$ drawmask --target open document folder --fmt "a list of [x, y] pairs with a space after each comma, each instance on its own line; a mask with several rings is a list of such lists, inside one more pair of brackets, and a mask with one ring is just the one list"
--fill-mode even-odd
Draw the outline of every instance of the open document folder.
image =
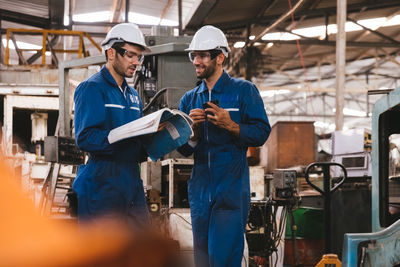
[[[193, 133], [191, 126], [193, 122], [191, 118], [186, 114], [178, 110], [171, 110], [167, 108], [163, 108], [146, 116], [123, 125], [110, 131], [108, 138], [109, 143], [111, 144], [121, 140], [133, 137], [140, 136], [149, 157], [154, 161], [177, 148], [188, 142]], [[158, 131], [159, 125], [164, 122], [164, 128], [160, 131]]]

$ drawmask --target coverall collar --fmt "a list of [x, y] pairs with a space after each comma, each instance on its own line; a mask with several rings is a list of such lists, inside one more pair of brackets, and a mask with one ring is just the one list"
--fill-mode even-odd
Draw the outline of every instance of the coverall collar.
[[[221, 92], [223, 89], [224, 84], [228, 82], [230, 78], [230, 77], [226, 72], [224, 69], [223, 72], [221, 76], [215, 84], [213, 88], [212, 87], [212, 92]], [[208, 91], [208, 89], [204, 81], [205, 80], [203, 80], [198, 89], [197, 93], [200, 94], [206, 91]]]
[[[109, 71], [106, 67], [105, 64], [100, 71], [103, 77], [107, 82], [108, 83], [112, 86], [118, 88], [118, 90], [120, 90], [118, 85], [113, 77]], [[126, 87], [127, 89], [127, 83], [125, 78], [124, 77], [121, 87], [124, 91], [125, 89]]]

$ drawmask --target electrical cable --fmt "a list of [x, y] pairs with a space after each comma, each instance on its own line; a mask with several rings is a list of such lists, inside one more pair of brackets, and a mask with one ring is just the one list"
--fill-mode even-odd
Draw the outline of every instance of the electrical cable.
[[[296, 39], [297, 49], [299, 54], [300, 60], [301, 65], [304, 73], [305, 79], [306, 88], [309, 94], [309, 84], [307, 75], [307, 71], [305, 66], [303, 54], [301, 49], [299, 39]], [[291, 12], [292, 28], [293, 29], [295, 29], [296, 25], [294, 18], [294, 12]], [[289, 2], [289, 7], [291, 11], [292, 9], [292, 0], [288, 0]], [[311, 106], [313, 114], [315, 114], [314, 106], [313, 105], [312, 100], [311, 102]]]
[[179, 217], [187, 223], [187, 224], [192, 225], [191, 222], [190, 222], [183, 217], [183, 216], [179, 214], [174, 212], [170, 212], [170, 214], [173, 214]]
[[157, 92], [151, 100], [143, 109], [143, 113], [147, 111], [147, 109], [151, 107], [157, 98], [168, 90], [170, 88], [163, 88]]

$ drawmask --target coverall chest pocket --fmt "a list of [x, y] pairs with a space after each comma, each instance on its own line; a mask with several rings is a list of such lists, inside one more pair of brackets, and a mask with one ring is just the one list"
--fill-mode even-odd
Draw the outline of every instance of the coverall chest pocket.
[[239, 108], [238, 108], [234, 110], [230, 110], [229, 113], [230, 116], [233, 121], [239, 124], [241, 122]]
[[106, 110], [106, 121], [112, 123], [110, 124], [114, 124], [110, 126], [113, 128], [115, 128], [127, 122], [122, 121], [123, 117], [124, 119], [124, 114], [125, 106], [117, 104], [105, 104]]
[[220, 106], [229, 112], [230, 117], [234, 122], [239, 123], [240, 123], [240, 110], [239, 105], [237, 101], [229, 101], [227, 102], [222, 102]]

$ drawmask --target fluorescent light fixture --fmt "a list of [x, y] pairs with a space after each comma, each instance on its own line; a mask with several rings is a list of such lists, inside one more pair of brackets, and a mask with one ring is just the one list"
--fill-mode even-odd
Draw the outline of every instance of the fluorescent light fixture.
[[335, 124], [321, 121], [315, 121], [314, 124], [315, 127], [318, 128], [324, 128], [330, 130], [335, 130]]
[[356, 22], [370, 29], [375, 30], [381, 26], [384, 25], [387, 20], [386, 18], [382, 17], [378, 18], [376, 18], [370, 19], [360, 20]]
[[73, 15], [72, 20], [78, 22], [94, 22], [109, 21], [111, 16], [111, 12], [109, 11], [100, 11], [98, 12], [94, 12], [78, 14]]
[[280, 32], [277, 32], [273, 33], [268, 33], [264, 35], [261, 39], [264, 40], [293, 40], [300, 39], [300, 37], [293, 34]]
[[311, 27], [296, 29], [291, 32], [304, 36], [309, 37], [314, 37], [325, 36], [325, 26], [313, 26], [315, 27]]
[[[137, 24], [154, 25], [158, 25], [160, 20], [160, 18], [159, 17], [151, 16], [134, 12], [129, 12], [129, 16], [128, 17], [130, 22], [136, 23]], [[161, 20], [161, 21], [160, 25], [165, 26], [177, 26], [180, 24], [176, 21], [165, 19]]]
[[63, 22], [64, 26], [68, 26], [70, 21], [69, 18], [69, 16], [64, 16], [64, 18]]
[[255, 38], [254, 34], [253, 36], [252, 34], [250, 37], [249, 35], [249, 40], [254, 40]]
[[69, 9], [70, 5], [70, 1], [68, 0], [69, 1], [64, 1], [64, 15], [63, 22], [64, 26], [68, 26], [70, 22], [69, 12], [70, 8]]
[[[371, 19], [358, 20], [357, 23], [362, 25], [370, 29], [375, 30], [380, 27], [400, 25], [400, 15], [397, 15], [392, 18], [388, 20], [388, 19], [384, 17], [380, 17]], [[314, 37], [321, 38], [325, 38], [326, 30], [325, 25], [320, 25], [318, 26], [309, 27], [294, 29], [292, 32], [296, 34], [311, 38]], [[268, 33], [263, 36], [261, 40], [295, 40], [301, 38], [297, 36], [289, 33], [279, 32], [274, 32], [272, 33]], [[345, 23], [345, 31], [350, 32], [363, 30], [364, 29], [360, 26], [350, 21]], [[337, 24], [328, 24], [327, 31], [328, 35], [337, 33]], [[251, 40], [256, 37], [250, 36], [249, 39]]]
[[343, 114], [346, 115], [351, 115], [360, 117], [364, 117], [366, 116], [366, 112], [358, 110], [346, 108], [343, 109]]
[[383, 26], [395, 26], [400, 25], [400, 15], [397, 15], [395, 16], [389, 20], [384, 23]]
[[271, 97], [275, 95], [286, 94], [290, 93], [290, 90], [267, 90], [265, 91], [260, 91], [261, 98], [262, 97]]
[[[76, 14], [72, 17], [73, 21], [82, 22], [94, 22], [109, 21], [111, 17], [111, 11], [100, 11], [98, 12], [92, 12], [88, 13]], [[134, 12], [129, 12], [128, 17], [129, 21], [137, 24], [152, 25], [158, 25], [161, 18], [157, 17], [143, 14]], [[173, 20], [163, 19], [159, 25], [166, 26], [179, 26], [178, 22]]]
[[243, 48], [245, 46], [245, 42], [241, 41], [237, 42], [234, 44], [234, 48]]

